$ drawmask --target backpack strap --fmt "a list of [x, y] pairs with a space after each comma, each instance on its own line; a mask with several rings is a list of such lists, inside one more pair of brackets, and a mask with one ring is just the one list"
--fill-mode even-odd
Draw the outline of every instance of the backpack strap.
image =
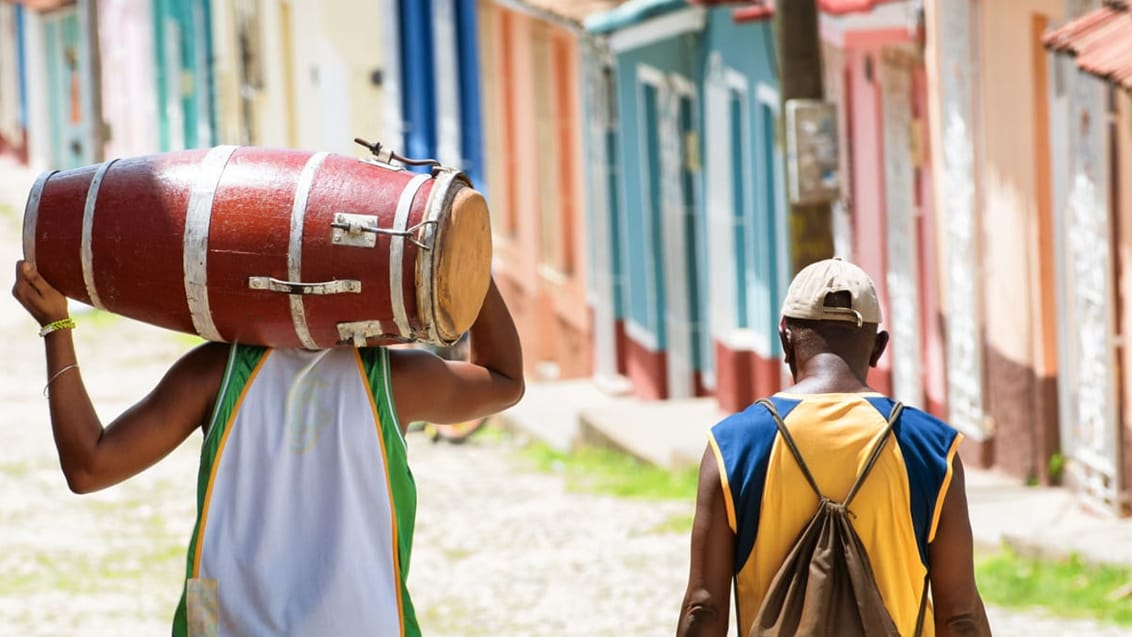
[[820, 491], [797, 446], [773, 403], [768, 398], [763, 398], [756, 402], [761, 405], [769, 411], [775, 422], [779, 432], [795, 459], [805, 478], [819, 499], [823, 500], [827, 499]]
[[916, 623], [915, 634], [914, 632], [915, 637], [921, 637], [923, 629], [926, 613], [926, 608], [929, 586], [929, 572], [925, 573], [921, 599]]
[[897, 401], [894, 405], [889, 417], [885, 428], [882, 433], [879, 441], [875, 446], [866, 464], [861, 473], [851, 487], [843, 502], [843, 506], [848, 507], [860, 488], [864, 481], [871, 472], [885, 446], [896, 423], [899, 419], [904, 408], [902, 403]]
[[[876, 444], [864, 468], [851, 487], [842, 505], [847, 508], [876, 463], [885, 446], [895, 424], [899, 419], [904, 408], [902, 403], [896, 402], [889, 417], [885, 428], [882, 433], [880, 441]], [[779, 432], [790, 450], [809, 485], [818, 497], [823, 500], [827, 499], [820, 491], [795, 442], [773, 403], [768, 398], [763, 398], [755, 403], [761, 405], [769, 411], [775, 422]]]

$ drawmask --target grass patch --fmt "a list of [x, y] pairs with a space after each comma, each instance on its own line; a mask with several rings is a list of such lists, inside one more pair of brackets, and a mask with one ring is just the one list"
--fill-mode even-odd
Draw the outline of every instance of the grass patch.
[[686, 535], [690, 534], [694, 520], [694, 513], [688, 513], [686, 514], [674, 514], [670, 516], [664, 521], [649, 529], [650, 534], [670, 534]]
[[538, 470], [563, 474], [571, 491], [596, 493], [636, 499], [653, 500], [693, 500], [696, 493], [698, 470], [694, 468], [671, 472], [640, 461], [625, 454], [601, 448], [585, 447], [569, 454], [560, 452], [542, 443], [535, 443], [524, 449], [523, 454]]
[[1053, 615], [1068, 617], [1085, 617], [1132, 627], [1132, 597], [1113, 595], [1121, 591], [1130, 592], [1127, 586], [1132, 585], [1132, 569], [1108, 566], [1085, 565], [1076, 555], [1060, 560], [1029, 559], [1008, 551], [976, 559], [976, 576], [982, 596], [987, 603], [1014, 608], [1039, 607]]

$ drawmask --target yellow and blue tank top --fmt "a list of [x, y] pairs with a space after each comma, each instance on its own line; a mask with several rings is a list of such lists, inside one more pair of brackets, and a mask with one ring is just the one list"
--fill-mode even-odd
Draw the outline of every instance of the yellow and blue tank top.
[[416, 506], [415, 485], [407, 463], [405, 442], [395, 415], [390, 384], [389, 355], [386, 349], [280, 350], [234, 344], [204, 443], [198, 478], [198, 515], [188, 552], [185, 590], [174, 618], [173, 637], [223, 637], [273, 635], [371, 635], [418, 637], [420, 632], [406, 586]]
[[[893, 429], [893, 435], [851, 505], [854, 527], [864, 543], [885, 604], [901, 634], [913, 634], [928, 565], [928, 545], [934, 538], [940, 512], [951, 479], [953, 459], [962, 436], [945, 423], [915, 408], [906, 408]], [[730, 528], [735, 535], [734, 573], [739, 634], [748, 635], [762, 600], [795, 541], [818, 508], [818, 500], [781, 437], [769, 412], [763, 406], [755, 405], [716, 424], [709, 433], [709, 443], [718, 462]], [[824, 496], [841, 502], [885, 429], [894, 401], [876, 393], [800, 395], [781, 393], [771, 397]], [[932, 610], [928, 606], [923, 635], [934, 635]]]

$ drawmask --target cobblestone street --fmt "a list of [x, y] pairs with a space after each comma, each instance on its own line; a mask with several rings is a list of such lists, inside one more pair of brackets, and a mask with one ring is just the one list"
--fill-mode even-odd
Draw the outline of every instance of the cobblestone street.
[[[647, 503], [566, 492], [564, 478], [531, 470], [513, 439], [490, 435], [461, 447], [429, 444], [421, 435], [410, 436], [411, 454], [419, 492], [419, 509], [411, 576], [411, 590], [426, 636], [671, 635], [684, 582], [688, 548], [686, 535], [659, 530], [667, 520], [690, 512], [690, 503]], [[90, 496], [70, 495], [58, 470], [42, 398], [43, 364], [33, 326], [6, 301], [0, 326], [9, 344], [0, 393], [6, 406], [0, 421], [4, 450], [0, 454], [0, 496], [5, 504], [0, 546], [0, 635], [59, 637], [81, 634], [103, 636], [167, 634], [171, 613], [180, 590], [186, 542], [191, 528], [199, 441], [195, 439], [131, 482]], [[125, 320], [81, 319], [76, 332], [84, 374], [104, 418], [110, 417], [149, 387], [173, 357], [187, 345], [183, 339]], [[1043, 618], [1039, 613], [993, 612], [997, 635], [1035, 637], [1069, 635], [1115, 636], [1128, 633], [1091, 624]]]

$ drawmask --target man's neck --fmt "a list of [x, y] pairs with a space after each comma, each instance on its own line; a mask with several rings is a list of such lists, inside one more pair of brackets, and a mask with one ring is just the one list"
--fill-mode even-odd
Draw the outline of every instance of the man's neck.
[[875, 391], [866, 385], [867, 366], [855, 370], [841, 357], [831, 353], [822, 353], [799, 362], [794, 378], [795, 384], [783, 391], [791, 393], [808, 394], [833, 393], [860, 393]]

